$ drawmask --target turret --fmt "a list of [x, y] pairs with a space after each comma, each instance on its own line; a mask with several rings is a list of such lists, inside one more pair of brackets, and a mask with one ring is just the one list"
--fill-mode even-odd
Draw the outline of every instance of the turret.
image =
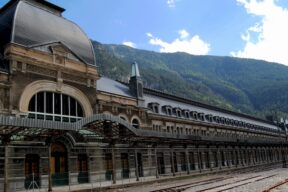
[[129, 83], [129, 87], [132, 94], [136, 97], [138, 101], [138, 105], [141, 105], [139, 101], [141, 100], [142, 102], [143, 98], [143, 82], [139, 72], [138, 64], [135, 62], [133, 62], [132, 65], [132, 69], [130, 78]]

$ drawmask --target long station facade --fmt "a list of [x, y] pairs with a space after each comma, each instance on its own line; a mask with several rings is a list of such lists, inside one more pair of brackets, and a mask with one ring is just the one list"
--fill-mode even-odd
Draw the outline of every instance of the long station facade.
[[114, 184], [124, 179], [133, 179], [137, 182], [142, 177], [160, 177], [198, 174], [265, 165], [286, 165], [287, 153], [287, 134], [285, 125], [226, 110], [143, 87], [137, 63], [133, 63], [129, 83], [119, 82], [99, 75], [93, 47], [89, 39], [79, 26], [63, 17], [63, 8], [43, 0], [10, 0], [0, 11], [0, 191], [27, 190], [36, 187], [52, 191], [53, 187], [110, 181]]

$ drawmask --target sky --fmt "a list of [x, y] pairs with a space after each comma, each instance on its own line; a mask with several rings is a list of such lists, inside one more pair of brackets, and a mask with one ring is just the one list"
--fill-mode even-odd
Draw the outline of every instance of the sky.
[[[48, 0], [51, 2], [66, 9], [63, 16], [79, 25], [86, 33], [90, 38], [99, 42], [109, 44], [123, 44], [135, 48], [155, 51], [160, 52], [184, 52], [196, 55], [209, 55], [228, 56], [259, 59], [288, 65], [288, 54], [286, 53], [288, 49], [288, 0]], [[0, 0], [0, 8], [9, 1], [7, 0]]]

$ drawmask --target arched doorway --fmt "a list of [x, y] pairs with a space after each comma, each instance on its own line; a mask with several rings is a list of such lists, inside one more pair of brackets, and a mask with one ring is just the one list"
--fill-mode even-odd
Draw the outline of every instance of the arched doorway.
[[51, 160], [50, 164], [51, 168], [52, 184], [53, 186], [57, 186], [68, 185], [68, 176], [69, 178], [68, 171], [67, 150], [64, 144], [57, 142], [58, 143], [53, 143], [51, 146]]
[[38, 154], [27, 154], [25, 157], [25, 189], [39, 188], [40, 187], [40, 183], [39, 166], [39, 162], [40, 158]]

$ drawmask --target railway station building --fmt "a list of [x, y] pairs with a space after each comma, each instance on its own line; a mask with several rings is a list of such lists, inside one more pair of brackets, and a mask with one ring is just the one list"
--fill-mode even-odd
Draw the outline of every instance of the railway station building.
[[0, 191], [28, 190], [31, 186], [51, 191], [58, 186], [78, 185], [108, 181], [114, 184], [124, 179], [135, 179], [135, 183], [142, 177], [152, 177], [156, 179], [167, 176], [173, 177], [245, 168], [250, 167], [279, 164], [286, 167], [287, 151], [287, 138], [286, 125], [223, 109], [144, 87], [137, 63], [131, 65], [131, 75], [129, 83], [120, 82], [99, 75], [93, 47], [89, 38], [78, 25], [62, 16], [63, 8], [43, 0], [11, 0], [0, 9]]

